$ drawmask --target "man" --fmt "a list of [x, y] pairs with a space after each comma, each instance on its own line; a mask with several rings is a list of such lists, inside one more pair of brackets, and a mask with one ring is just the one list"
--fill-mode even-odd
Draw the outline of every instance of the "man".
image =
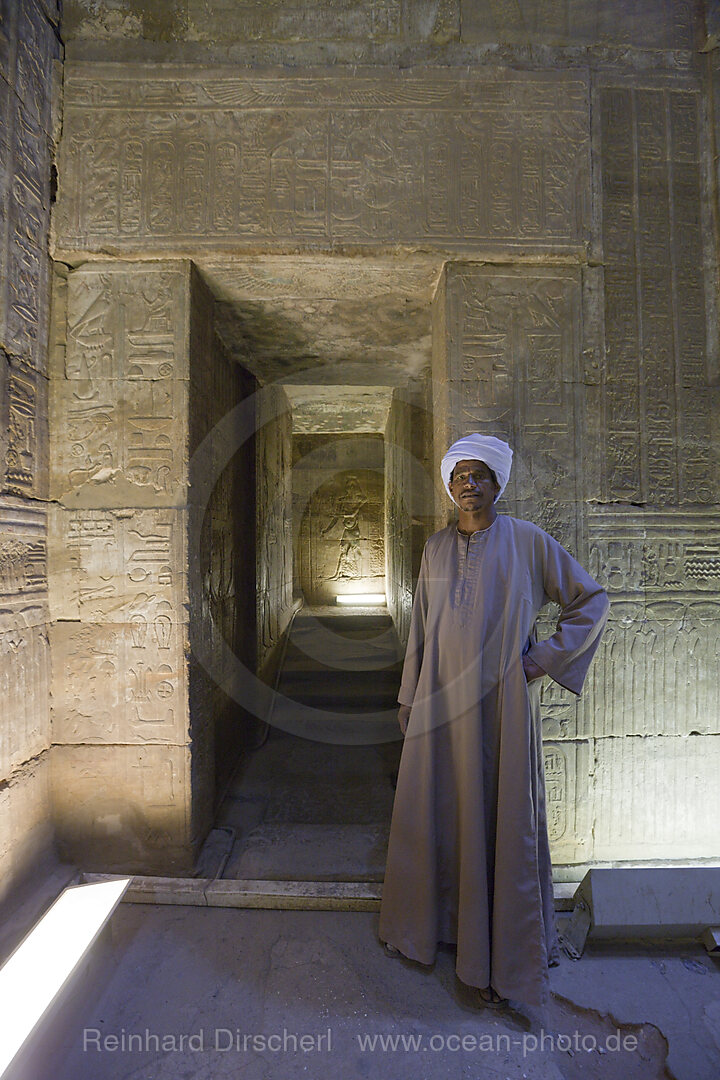
[[[547, 999], [547, 968], [557, 954], [545, 804], [539, 697], [544, 674], [578, 695], [602, 632], [609, 605], [604, 591], [552, 537], [531, 523], [496, 513], [495, 504], [508, 482], [513, 451], [500, 439], [472, 434], [453, 444], [440, 465], [445, 488], [459, 510], [458, 521], [431, 536], [423, 553], [400, 692], [399, 722], [405, 736], [392, 819], [379, 932], [387, 952], [432, 964], [438, 941], [457, 945], [456, 973], [488, 1005], [503, 1005], [508, 998], [541, 1007]], [[544, 642], [535, 641], [535, 616], [550, 599], [562, 606], [555, 634]]]

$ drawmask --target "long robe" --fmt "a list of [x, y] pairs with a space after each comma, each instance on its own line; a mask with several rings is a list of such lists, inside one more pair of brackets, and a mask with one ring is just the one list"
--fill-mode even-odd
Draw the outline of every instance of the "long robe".
[[[412, 706], [401, 759], [391, 827], [380, 920], [380, 937], [411, 959], [432, 964], [438, 941], [457, 944], [457, 977], [470, 986], [492, 986], [500, 995], [539, 1007], [547, 1001], [547, 964], [556, 949], [550, 855], [546, 820], [540, 711], [540, 681], [527, 684], [521, 659], [525, 651], [556, 682], [578, 695], [601, 635], [609, 607], [605, 592], [558, 542], [532, 523], [502, 515], [487, 529], [465, 536], [453, 524], [433, 535], [425, 545], [413, 608], [399, 701]], [[562, 607], [555, 634], [537, 643], [534, 626], [538, 612], [551, 599]]]

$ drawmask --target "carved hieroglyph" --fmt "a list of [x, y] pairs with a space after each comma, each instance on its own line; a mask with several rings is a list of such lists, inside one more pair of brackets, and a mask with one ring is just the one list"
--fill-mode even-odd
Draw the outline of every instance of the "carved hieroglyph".
[[40, 505], [28, 505], [22, 500], [3, 497], [0, 501], [0, 780], [6, 779], [26, 762], [46, 750], [50, 742], [49, 677], [50, 666], [47, 633], [47, 586], [46, 513]]
[[[183, 856], [188, 864], [199, 812], [186, 760], [192, 742], [197, 793], [203, 790], [201, 771], [211, 769], [212, 720], [195, 731], [189, 709], [188, 627], [191, 579], [188, 573], [188, 449], [191, 430], [199, 442], [222, 407], [212, 378], [212, 307], [189, 263], [142, 265], [98, 264], [71, 272], [66, 285], [66, 341], [55, 340], [52, 386], [52, 490], [57, 500], [50, 513], [51, 602], [53, 669], [53, 787], [60, 840], [66, 853], [92, 852], [98, 866], [109, 865], [125, 844], [127, 862], [149, 867], [161, 865], [166, 844], [169, 863]], [[213, 410], [207, 417], [189, 416], [188, 384], [194, 363], [201, 364], [209, 394], [195, 405]], [[112, 792], [112, 809], [104, 812], [105, 787]], [[101, 855], [101, 836], [107, 838], [107, 858]], [[193, 610], [207, 610], [198, 596]]]
[[55, 222], [56, 251], [103, 250], [110, 239], [121, 252], [161, 243], [163, 250], [251, 245], [261, 238], [265, 248], [291, 244], [320, 249], [334, 243], [352, 244], [418, 242], [445, 250], [485, 242], [506, 246], [572, 246], [585, 240], [589, 162], [587, 82], [581, 73], [530, 74], [500, 69], [463, 77], [447, 70], [354, 77], [285, 78], [197, 73], [186, 66], [161, 75], [156, 67], [67, 66], [60, 171], [63, 176]]
[[45, 371], [47, 323], [49, 307], [49, 262], [47, 251], [50, 198], [50, 163], [52, 159], [51, 91], [53, 82], [53, 61], [59, 57], [61, 47], [41, 2], [4, 4], [0, 34], [0, 248], [0, 345], [13, 356], [20, 357], [40, 371]]
[[[448, 444], [471, 430], [507, 439], [514, 449], [513, 472], [504, 498], [514, 513], [535, 520], [576, 553], [579, 547], [578, 508], [583, 492], [582, 460], [577, 452], [582, 424], [582, 401], [579, 388], [582, 333], [580, 272], [569, 268], [497, 269], [450, 263], [446, 283], [447, 350], [435, 372], [436, 393], [446, 400], [435, 402], [446, 414]], [[446, 446], [436, 446], [438, 465]]]
[[661, 735], [720, 734], [720, 698], [716, 668], [720, 658], [720, 514], [712, 508], [691, 512], [674, 509], [639, 510], [628, 507], [624, 511], [608, 508], [593, 508], [588, 515], [591, 572], [609, 591], [613, 601], [610, 621], [592, 672], [595, 688], [595, 714], [585, 716], [585, 733], [595, 735]]
[[[641, 197], [635, 205], [641, 215], [639, 233], [628, 232], [637, 167], [631, 154], [622, 183], [611, 167], [603, 176], [610, 289], [603, 294], [592, 271], [484, 268], [450, 265], [439, 293], [435, 350], [436, 412], [446, 418], [447, 441], [473, 429], [507, 438], [516, 451], [507, 500], [511, 512], [538, 522], [576, 554], [608, 590], [612, 604], [607, 631], [580, 701], [548, 680], [542, 690], [548, 796], [548, 815], [555, 862], [681, 856], [692, 820], [715, 814], [717, 798], [710, 778], [718, 763], [720, 712], [716, 673], [720, 650], [720, 554], [713, 438], [707, 415], [717, 397], [708, 363], [702, 277], [687, 259], [703, 264], [700, 237], [691, 224], [684, 239], [676, 222], [687, 190], [698, 192], [697, 132], [690, 121], [670, 161], [656, 153], [656, 184], [669, 174], [683, 184], [655, 211]], [[648, 245], [648, 253], [626, 264], [611, 243]], [[672, 125], [673, 109], [696, 104], [692, 94], [662, 101], [662, 118]], [[651, 829], [647, 824], [663, 794], [662, 784], [672, 785], [671, 813], [659, 809]], [[702, 753], [700, 735], [707, 735], [701, 785], [686, 783]], [[699, 831], [685, 857], [710, 851], [708, 837]], [[673, 294], [689, 289], [686, 309], [673, 305]], [[553, 631], [552, 612], [542, 618], [541, 637]], [[601, 334], [603, 325], [608, 354], [599, 364]], [[654, 246], [669, 236], [675, 239], [665, 250]], [[633, 496], [649, 506], [627, 506]], [[607, 137], [620, 138], [612, 125]], [[621, 793], [636, 791], [634, 802]]]
[[67, 339], [64, 351], [57, 350], [53, 386], [51, 420], [55, 434], [51, 473], [51, 494], [66, 505], [105, 506], [171, 506], [185, 503], [187, 424], [187, 359], [185, 354], [188, 304], [187, 269], [183, 273], [164, 264], [156, 271], [140, 264], [113, 270], [90, 268], [71, 273], [67, 286]]
[[47, 378], [26, 361], [9, 357], [0, 349], [0, 491], [33, 498], [46, 498], [48, 486], [48, 401]]
[[705, 262], [699, 93], [681, 86], [602, 86], [597, 92], [602, 144], [602, 243], [605, 260], [605, 336], [607, 365], [595, 402], [600, 479], [596, 499], [655, 505], [716, 504], [720, 497], [720, 479], [712, 453], [713, 419], [717, 405], [717, 357], [707, 341], [711, 294], [703, 269]]
[[47, 622], [47, 498], [48, 492], [47, 339], [49, 304], [49, 269], [48, 242], [53, 122], [54, 62], [62, 49], [55, 31], [59, 13], [52, 0], [0, 3], [0, 900], [24, 877], [30, 877], [54, 844], [48, 781], [50, 733], [50, 665]]

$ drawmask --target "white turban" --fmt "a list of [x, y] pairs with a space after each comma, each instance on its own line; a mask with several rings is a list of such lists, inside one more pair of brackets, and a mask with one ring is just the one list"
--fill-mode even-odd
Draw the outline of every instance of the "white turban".
[[476, 460], [484, 462], [495, 474], [500, 488], [495, 501], [500, 497], [508, 482], [511, 469], [513, 451], [507, 443], [495, 437], [473, 433], [454, 442], [443, 458], [441, 464], [441, 473], [444, 485], [448, 494], [452, 498], [450, 491], [450, 476], [455, 465], [462, 460]]

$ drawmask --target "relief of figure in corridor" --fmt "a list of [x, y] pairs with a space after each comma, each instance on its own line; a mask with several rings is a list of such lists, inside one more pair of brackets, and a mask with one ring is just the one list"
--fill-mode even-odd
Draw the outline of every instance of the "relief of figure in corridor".
[[343, 494], [336, 498], [333, 515], [330, 521], [322, 530], [321, 536], [327, 536], [340, 519], [342, 522], [342, 532], [339, 542], [340, 548], [336, 570], [329, 580], [348, 579], [356, 579], [362, 576], [361, 563], [362, 555], [360, 545], [361, 534], [359, 520], [360, 512], [367, 503], [367, 497], [356, 475], [350, 474], [347, 478], [347, 486]]

